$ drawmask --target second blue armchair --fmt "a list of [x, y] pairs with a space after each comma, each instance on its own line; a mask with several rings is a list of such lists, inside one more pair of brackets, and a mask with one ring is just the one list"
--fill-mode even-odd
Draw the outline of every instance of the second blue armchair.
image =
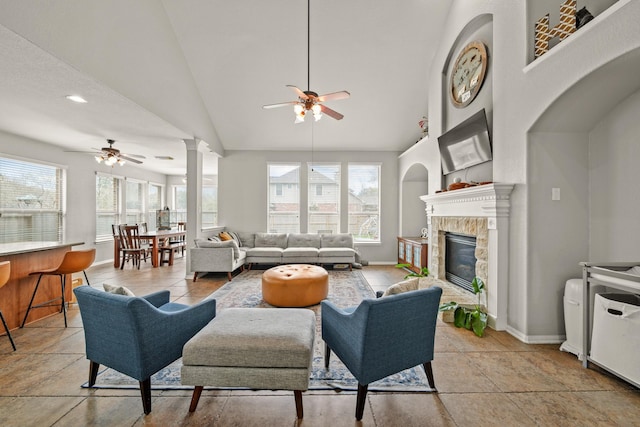
[[335, 353], [358, 381], [358, 389], [356, 409], [356, 420], [362, 420], [367, 390], [370, 383], [421, 364], [424, 367], [430, 387], [435, 391], [435, 385], [431, 365], [434, 353], [435, 328], [442, 289], [437, 286], [426, 289], [408, 292], [376, 299], [365, 299], [356, 307], [341, 309], [325, 299], [322, 303], [322, 337], [325, 342], [325, 367], [328, 368], [331, 350]]
[[216, 300], [207, 300], [192, 306], [169, 302], [170, 291], [161, 291], [141, 297], [134, 297], [107, 293], [88, 286], [83, 286], [73, 289], [78, 301], [84, 328], [86, 347], [86, 355], [90, 362], [89, 386], [95, 385], [99, 366], [104, 365], [138, 380], [140, 384], [144, 413], [151, 413], [151, 391], [150, 376], [157, 372], [182, 356], [183, 345], [214, 318], [216, 313]]

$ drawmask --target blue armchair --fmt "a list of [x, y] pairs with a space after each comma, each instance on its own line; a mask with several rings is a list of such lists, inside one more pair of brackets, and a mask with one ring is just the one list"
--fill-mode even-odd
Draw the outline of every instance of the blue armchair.
[[140, 384], [144, 413], [148, 415], [151, 411], [151, 389], [150, 376], [181, 357], [184, 344], [213, 319], [216, 313], [216, 300], [207, 300], [193, 306], [169, 302], [170, 292], [165, 290], [140, 297], [127, 296], [108, 293], [88, 286], [74, 288], [80, 310], [84, 328], [86, 347], [86, 357], [90, 360], [89, 387], [95, 384], [99, 367], [102, 364], [138, 380]]
[[438, 286], [426, 289], [408, 292], [376, 299], [364, 299], [359, 306], [343, 309], [326, 300], [321, 302], [322, 336], [325, 343], [325, 366], [328, 370], [331, 351], [335, 353], [358, 381], [358, 388], [356, 410], [356, 420], [362, 419], [367, 391], [370, 383], [406, 369], [422, 364], [426, 373], [430, 387], [436, 392], [431, 363], [433, 359], [435, 331], [439, 303], [442, 291]]

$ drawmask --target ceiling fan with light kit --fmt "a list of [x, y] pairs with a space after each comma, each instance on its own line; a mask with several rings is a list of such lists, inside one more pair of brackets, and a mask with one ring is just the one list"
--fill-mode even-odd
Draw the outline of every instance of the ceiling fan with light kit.
[[302, 123], [307, 112], [311, 111], [316, 122], [321, 119], [323, 113], [337, 120], [341, 120], [344, 116], [340, 113], [324, 105], [324, 102], [349, 98], [350, 94], [347, 90], [320, 95], [310, 89], [310, 0], [307, 0], [307, 90], [304, 91], [293, 85], [286, 85], [291, 88], [297, 96], [297, 100], [293, 101], [264, 105], [263, 109], [269, 109], [292, 105], [296, 116], [295, 123]]
[[[112, 145], [117, 141], [111, 139], [107, 139], [108, 147], [102, 147], [101, 149], [93, 148], [94, 152], [82, 152], [84, 153], [93, 154], [95, 159], [99, 163], [104, 162], [105, 165], [112, 166], [116, 164], [123, 165], [128, 161], [136, 164], [140, 164], [143, 162], [137, 159], [145, 159], [146, 156], [134, 154], [126, 154], [122, 153]], [[68, 152], [78, 152], [76, 151], [65, 151]]]

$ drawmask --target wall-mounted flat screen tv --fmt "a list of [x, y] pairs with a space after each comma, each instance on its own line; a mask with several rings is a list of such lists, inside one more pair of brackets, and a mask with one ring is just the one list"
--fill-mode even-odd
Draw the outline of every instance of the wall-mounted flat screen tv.
[[462, 170], [487, 161], [492, 160], [492, 148], [486, 116], [485, 110], [482, 109], [444, 134], [438, 137], [438, 141], [442, 167], [444, 175], [457, 171]]

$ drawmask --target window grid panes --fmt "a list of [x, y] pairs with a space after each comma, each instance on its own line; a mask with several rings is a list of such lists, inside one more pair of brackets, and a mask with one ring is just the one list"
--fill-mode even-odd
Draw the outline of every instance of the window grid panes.
[[300, 230], [300, 164], [268, 164], [268, 232], [273, 233], [298, 233]]
[[105, 175], [96, 175], [96, 241], [112, 239], [113, 233], [112, 225], [118, 225], [120, 222], [120, 193], [121, 178]]
[[61, 241], [63, 237], [65, 170], [60, 167], [0, 157], [0, 243], [6, 243], [36, 241]]
[[148, 207], [147, 222], [149, 230], [154, 230], [157, 228], [156, 221], [156, 211], [163, 208], [163, 186], [159, 184], [149, 183], [148, 186]]
[[145, 199], [145, 184], [140, 181], [130, 179], [126, 179], [126, 199], [125, 222], [128, 224], [138, 224], [146, 222]]
[[339, 164], [310, 164], [308, 167], [308, 182], [309, 188], [308, 195], [308, 233], [340, 233], [340, 184], [341, 168]]
[[173, 185], [173, 212], [171, 212], [171, 227], [177, 227], [177, 222], [186, 222], [187, 218], [187, 190], [186, 185]]
[[217, 226], [218, 222], [218, 207], [217, 186], [213, 185], [203, 185], [202, 190], [202, 208], [201, 225], [203, 229]]
[[380, 165], [374, 164], [348, 164], [349, 199], [348, 216], [349, 221], [348, 228], [348, 232], [354, 236], [354, 240], [360, 242], [380, 242], [380, 236]]

